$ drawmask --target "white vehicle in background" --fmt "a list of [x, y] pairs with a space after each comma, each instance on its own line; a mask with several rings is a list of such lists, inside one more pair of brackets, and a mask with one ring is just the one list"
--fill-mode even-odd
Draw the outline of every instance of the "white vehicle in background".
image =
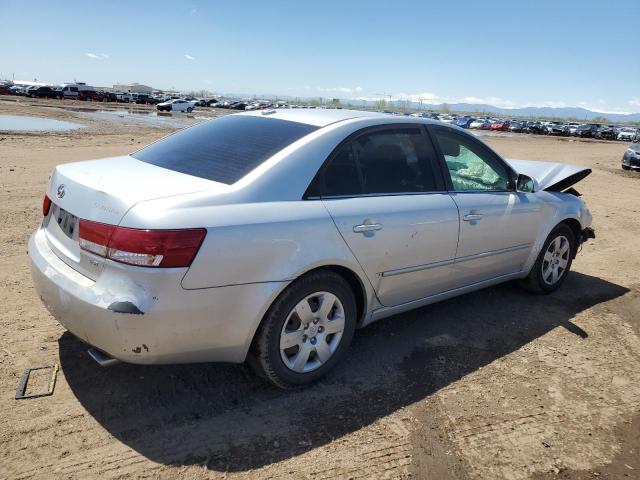
[[632, 141], [637, 134], [638, 134], [638, 130], [633, 128], [622, 128], [619, 132], [617, 136], [617, 140], [630, 141]]
[[160, 111], [186, 112], [192, 112], [194, 108], [194, 102], [181, 99], [173, 99], [168, 101], [157, 104], [157, 110]]
[[580, 124], [578, 123], [569, 123], [568, 126], [568, 128], [570, 135], [575, 136], [578, 128], [579, 128]]
[[95, 88], [84, 83], [67, 83], [61, 85], [60, 91], [62, 92], [63, 98], [68, 99], [77, 99], [79, 95], [79, 92], [86, 91], [95, 91]]
[[486, 123], [486, 119], [476, 119], [470, 123], [469, 128], [473, 129], [477, 129], [481, 128], [484, 123]]
[[121, 102], [130, 103], [135, 102], [135, 99], [134, 94], [131, 93], [119, 92], [117, 93], [116, 94], [116, 99]]

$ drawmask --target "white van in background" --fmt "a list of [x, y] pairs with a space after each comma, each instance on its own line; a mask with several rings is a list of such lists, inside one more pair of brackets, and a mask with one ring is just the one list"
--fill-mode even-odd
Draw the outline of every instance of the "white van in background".
[[84, 83], [67, 83], [61, 85], [61, 89], [63, 96], [63, 98], [68, 99], [77, 99], [79, 95], [79, 92], [84, 91], [94, 91], [95, 88]]

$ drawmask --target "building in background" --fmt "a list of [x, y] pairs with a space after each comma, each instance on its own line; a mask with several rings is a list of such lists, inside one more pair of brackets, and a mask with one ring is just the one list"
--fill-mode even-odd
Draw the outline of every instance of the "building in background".
[[119, 91], [129, 93], [135, 93], [152, 94], [153, 90], [152, 87], [136, 83], [130, 84], [113, 84], [113, 91]]

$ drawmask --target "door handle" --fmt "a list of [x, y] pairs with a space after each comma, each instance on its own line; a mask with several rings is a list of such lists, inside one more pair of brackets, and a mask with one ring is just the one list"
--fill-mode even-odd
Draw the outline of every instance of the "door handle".
[[463, 220], [466, 221], [474, 221], [481, 220], [483, 217], [483, 215], [479, 214], [468, 214], [463, 216]]
[[374, 231], [378, 231], [382, 229], [382, 224], [378, 223], [365, 223], [363, 224], [357, 225], [353, 227], [353, 231], [356, 233], [362, 233]]

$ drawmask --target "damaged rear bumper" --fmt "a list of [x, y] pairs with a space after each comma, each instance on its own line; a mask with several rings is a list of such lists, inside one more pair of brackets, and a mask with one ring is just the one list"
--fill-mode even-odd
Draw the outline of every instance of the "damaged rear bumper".
[[144, 364], [181, 363], [218, 361], [225, 362], [243, 362], [258, 324], [266, 309], [283, 285], [275, 282], [193, 290], [184, 290], [180, 283], [186, 269], [147, 269], [143, 267], [128, 267], [112, 262], [108, 263], [96, 281], [84, 276], [60, 260], [49, 246], [43, 230], [39, 229], [29, 240], [29, 253], [35, 289], [51, 314], [75, 336], [112, 357], [125, 362]]

